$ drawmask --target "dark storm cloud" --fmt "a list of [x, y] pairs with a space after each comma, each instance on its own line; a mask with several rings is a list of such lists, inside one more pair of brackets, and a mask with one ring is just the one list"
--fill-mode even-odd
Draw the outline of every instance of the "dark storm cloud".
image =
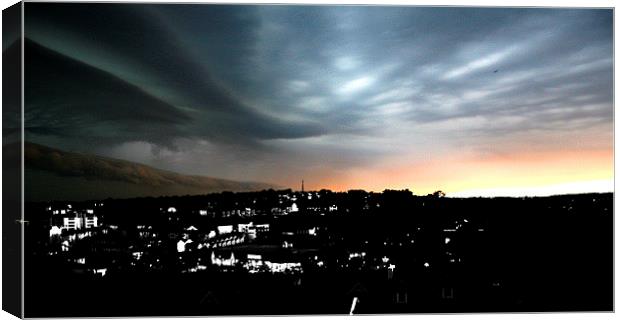
[[169, 135], [180, 134], [176, 126], [191, 120], [185, 114], [167, 103], [151, 96], [134, 85], [128, 83], [106, 72], [72, 59], [41, 46], [27, 39], [25, 45], [25, 98], [28, 103], [26, 132], [38, 135], [50, 135], [71, 139], [73, 135], [88, 140], [92, 143], [102, 142], [107, 143], [123, 142], [129, 139], [140, 139], [157, 143], [167, 142], [157, 135]]
[[[49, 4], [27, 3], [26, 35], [41, 45], [89, 67], [128, 90], [96, 103], [90, 100], [87, 87], [100, 80], [79, 83], [81, 93], [46, 100], [44, 113], [42, 105], [27, 105], [27, 115], [40, 142], [63, 133], [67, 138], [55, 142], [69, 144], [70, 137], [86, 137], [109, 144], [103, 149], [133, 159], [142, 157], [122, 149], [134, 142], [149, 142], [151, 150], [172, 149], [172, 155], [158, 152], [144, 162], [205, 173], [200, 163], [216, 163], [209, 170], [235, 177], [236, 166], [256, 167], [256, 172], [243, 173], [261, 179], [261, 164], [294, 170], [288, 159], [308, 168], [316, 164], [336, 170], [349, 166], [360, 166], [417, 150], [421, 153], [448, 148], [456, 144], [476, 149], [499, 136], [508, 141], [517, 135], [533, 135], [532, 144], [550, 144], [542, 132], [571, 134], [584, 129], [606, 137], [612, 123], [612, 10], [472, 8], [433, 8], [362, 6], [253, 6], [231, 5]], [[51, 75], [34, 75], [43, 84]], [[67, 101], [79, 106], [67, 112]]]
[[[218, 32], [227, 28], [237, 28], [234, 21], [227, 21], [221, 15], [234, 19], [236, 11], [226, 7], [220, 7], [197, 11], [189, 6], [181, 6], [168, 10], [165, 6], [112, 4], [99, 5], [61, 4], [28, 4], [29, 22], [26, 35], [49, 48], [115, 76], [165, 104], [173, 107], [167, 111], [188, 116], [185, 126], [166, 127], [164, 131], [153, 129], [147, 134], [154, 137], [147, 140], [158, 143], [179, 137], [204, 135], [216, 139], [241, 141], [245, 140], [301, 137], [320, 133], [320, 126], [301, 121], [286, 123], [240, 101], [231, 90], [222, 86], [210, 73], [209, 66], [201, 62], [205, 57], [188, 47], [184, 39], [180, 39], [171, 26], [181, 20], [163, 16], [161, 12], [183, 19], [192, 12], [212, 25], [211, 32], [201, 33], [203, 40], [216, 47], [225, 55], [238, 56], [243, 50], [229, 49], [223, 41], [250, 41], [240, 36], [243, 32]], [[150, 102], [137, 103], [132, 97], [118, 93], [113, 101], [100, 101], [98, 105], [84, 106], [95, 112], [115, 103], [132, 104], [132, 108], [144, 109], [149, 115], [141, 121], [148, 128], [150, 118], [159, 116], [157, 110], [153, 110]], [[129, 112], [127, 119], [115, 118], [116, 125], [123, 125], [125, 120], [130, 131], [137, 130]], [[44, 83], [57, 73], [44, 74], [32, 74], [32, 78]], [[63, 100], [56, 105], [46, 104], [47, 111], [53, 112], [55, 107], [66, 106]], [[87, 97], [71, 97], [86, 104], [92, 104]], [[126, 141], [141, 139], [139, 135], [135, 137], [118, 136]], [[91, 90], [98, 90], [96, 85], [86, 82], [83, 86], [91, 86]], [[74, 112], [71, 116], [80, 117], [80, 112]], [[222, 64], [234, 62], [221, 59]], [[45, 99], [45, 93], [36, 95]], [[171, 115], [161, 112], [163, 118]], [[73, 75], [78, 83], [79, 75]]]

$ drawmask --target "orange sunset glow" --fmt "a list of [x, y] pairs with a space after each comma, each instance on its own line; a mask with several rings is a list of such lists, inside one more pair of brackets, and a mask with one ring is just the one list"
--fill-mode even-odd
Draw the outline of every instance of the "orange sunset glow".
[[[431, 162], [411, 165], [406, 164], [367, 171], [361, 170], [348, 173], [344, 179], [339, 179], [342, 183], [338, 184], [327, 180], [324, 184], [327, 189], [345, 191], [356, 185], [360, 189], [372, 190], [379, 192], [385, 189], [411, 189], [415, 194], [424, 195], [439, 190], [446, 192], [448, 196], [470, 196], [543, 195], [586, 192], [606, 192], [613, 191], [613, 152], [608, 150], [584, 152], [568, 151], [560, 153], [536, 153], [525, 155], [520, 154], [482, 159], [462, 158], [452, 158], [436, 159]], [[323, 184], [320, 182], [311, 182], [311, 184]]]

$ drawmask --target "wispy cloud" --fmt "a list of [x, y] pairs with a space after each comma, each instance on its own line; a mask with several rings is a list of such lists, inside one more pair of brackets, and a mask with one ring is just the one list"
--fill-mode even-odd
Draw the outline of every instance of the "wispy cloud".
[[[368, 168], [398, 156], [416, 161], [449, 150], [482, 150], [491, 147], [498, 152], [518, 152], [532, 148], [554, 150], [585, 134], [599, 148], [611, 148], [613, 55], [612, 11], [599, 9], [544, 9], [317, 6], [240, 6], [115, 4], [56, 4], [28, 3], [26, 36], [55, 52], [124, 82], [131, 92], [106, 92], [95, 105], [87, 94], [89, 83], [79, 83], [79, 75], [64, 80], [85, 88], [67, 96], [42, 90], [36, 96], [48, 97], [43, 105], [36, 99], [27, 102], [27, 117], [34, 126], [50, 129], [29, 132], [31, 140], [89, 152], [114, 153], [131, 143], [147, 143], [153, 151], [162, 147], [176, 156], [163, 157], [161, 152], [138, 156], [146, 163], [191, 172], [237, 178], [241, 172], [254, 180], [264, 180], [286, 184], [302, 175], [343, 176], [343, 168]], [[43, 72], [30, 75], [34, 82], [45, 83], [58, 76]], [[135, 101], [133, 111], [126, 107], [135, 91], [148, 98]], [[127, 150], [122, 153], [129, 159], [133, 155]]]

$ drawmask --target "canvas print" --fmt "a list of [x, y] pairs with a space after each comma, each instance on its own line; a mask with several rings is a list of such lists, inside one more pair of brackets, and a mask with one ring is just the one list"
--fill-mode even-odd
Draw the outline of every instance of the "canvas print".
[[[3, 205], [24, 213], [3, 224], [24, 246], [4, 244], [5, 262], [24, 273], [12, 278], [7, 270], [4, 297], [20, 305], [25, 317], [96, 317], [254, 315], [335, 315], [444, 313], [613, 311], [613, 9], [597, 8], [432, 7], [368, 5], [314, 5], [27, 2], [23, 4], [23, 31], [4, 28], [3, 53], [5, 97], [3, 145], [7, 197]], [[16, 185], [8, 192], [9, 178]]]

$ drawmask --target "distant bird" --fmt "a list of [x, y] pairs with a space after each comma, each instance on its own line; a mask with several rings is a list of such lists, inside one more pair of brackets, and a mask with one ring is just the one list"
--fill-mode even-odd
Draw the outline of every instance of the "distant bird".
[[500, 70], [497, 69], [492, 72], [496, 73]]

